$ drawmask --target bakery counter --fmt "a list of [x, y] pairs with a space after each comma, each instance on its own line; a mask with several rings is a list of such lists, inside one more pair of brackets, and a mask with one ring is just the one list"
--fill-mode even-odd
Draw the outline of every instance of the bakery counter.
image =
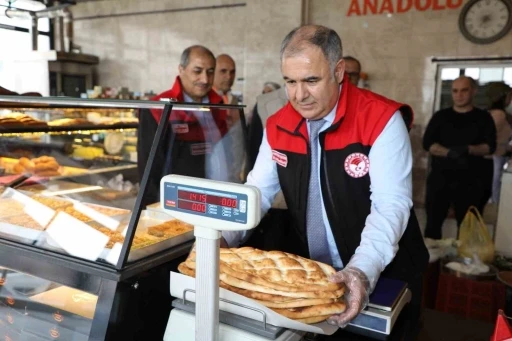
[[[9, 129], [18, 129], [20, 122], [30, 131], [20, 138], [49, 145], [59, 142], [72, 144], [73, 152], [48, 153], [34, 152], [31, 146], [22, 148], [0, 143], [0, 156], [18, 159], [17, 174], [32, 174], [30, 169], [44, 171], [32, 160], [45, 156], [54, 157], [59, 166], [49, 161], [52, 171], [60, 172], [69, 167], [82, 168], [86, 172], [71, 175], [61, 174], [23, 183], [21, 187], [6, 188], [0, 198], [0, 230], [0, 266], [13, 273], [11, 277], [19, 278], [16, 297], [7, 292], [4, 302], [13, 304], [5, 322], [0, 315], [0, 333], [7, 329], [6, 339], [47, 339], [99, 341], [106, 340], [162, 340], [171, 306], [169, 272], [174, 271], [190, 251], [194, 238], [192, 228], [159, 212], [146, 210], [143, 203], [149, 193], [151, 174], [156, 174], [155, 156], [166, 151], [168, 147], [167, 141], [174, 138], [173, 130], [169, 128], [170, 117], [180, 117], [187, 111], [206, 111], [212, 108], [243, 110], [241, 106], [181, 103], [171, 101], [134, 101], [44, 97], [0, 96], [0, 110], [21, 111], [23, 115], [8, 115], [2, 123]], [[116, 120], [125, 121], [131, 117], [121, 113], [128, 110], [132, 116], [131, 128], [135, 123], [133, 113], [154, 110], [161, 110], [162, 116], [155, 134], [149, 137], [152, 141], [150, 156], [143, 173], [139, 175], [133, 156], [137, 136], [123, 128], [109, 133], [92, 134], [83, 128], [118, 128]], [[15, 326], [6, 325], [20, 316], [11, 311], [18, 302], [22, 305], [20, 311], [30, 312], [35, 299], [39, 307], [33, 315], [41, 321], [30, 320], [32, 329], [26, 330], [22, 315], [20, 323]], [[114, 162], [113, 167], [84, 166], [89, 161], [94, 162], [100, 148], [104, 153], [103, 162]], [[69, 297], [73, 301], [96, 302], [95, 307], [87, 306], [87, 317], [69, 302]], [[71, 316], [84, 323], [80, 329], [57, 324]], [[129, 181], [133, 186], [133, 190], [117, 191], [108, 188], [124, 188]], [[76, 188], [67, 188], [63, 181], [81, 184]], [[52, 333], [41, 335], [34, 325]], [[80, 162], [75, 164], [66, 164], [65, 157]], [[67, 299], [70, 306], [54, 306]], [[76, 128], [65, 127], [70, 118]], [[19, 163], [20, 157], [26, 157], [29, 162]], [[44, 186], [30, 190], [30, 184]], [[51, 186], [58, 181], [57, 189]], [[120, 192], [128, 192], [125, 197]]]
[[[108, 191], [117, 200], [110, 200], [109, 205], [97, 205], [104, 197], [91, 194], [97, 191], [103, 191], [101, 187], [76, 184], [59, 180], [22, 187], [18, 190], [6, 189], [0, 198], [0, 278], [0, 310], [0, 338], [15, 340], [25, 338], [37, 340], [133, 340], [156, 339], [156, 332], [163, 334], [171, 305], [169, 294], [169, 272], [177, 270], [177, 265], [190, 251], [193, 241], [193, 227], [158, 212], [142, 211], [132, 234], [128, 228], [132, 215], [132, 211], [113, 206], [122, 200], [133, 209], [134, 195], [120, 199], [117, 191]], [[124, 245], [129, 245], [126, 260], [120, 269], [116, 268], [121, 260], [121, 251]], [[50, 211], [52, 218], [45, 218]]]

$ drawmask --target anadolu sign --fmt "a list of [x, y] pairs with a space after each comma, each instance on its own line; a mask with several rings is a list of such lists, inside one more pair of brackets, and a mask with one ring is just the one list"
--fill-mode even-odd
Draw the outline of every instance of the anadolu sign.
[[393, 14], [398, 13], [398, 14], [407, 12], [412, 10], [423, 11], [432, 10], [437, 11], [441, 10], [454, 9], [460, 8], [464, 0], [352, 0], [346, 16], [352, 16], [354, 15], [359, 16], [388, 13]]

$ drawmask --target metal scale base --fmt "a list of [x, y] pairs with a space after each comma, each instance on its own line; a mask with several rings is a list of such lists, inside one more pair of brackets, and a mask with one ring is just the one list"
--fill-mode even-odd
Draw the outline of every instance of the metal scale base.
[[[219, 315], [219, 341], [267, 341], [271, 340], [278, 341], [297, 341], [301, 340], [306, 332], [294, 331], [264, 323], [264, 322], [250, 319], [220, 310]], [[186, 301], [184, 304], [182, 299], [176, 299], [171, 303], [174, 308], [171, 312], [164, 337], [164, 341], [172, 341], [176, 340], [185, 341], [195, 341], [195, 303]]]

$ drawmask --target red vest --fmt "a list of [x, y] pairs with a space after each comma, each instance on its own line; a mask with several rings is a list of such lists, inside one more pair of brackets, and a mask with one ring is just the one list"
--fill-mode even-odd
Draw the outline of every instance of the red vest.
[[[198, 121], [191, 112], [178, 110], [173, 110], [170, 117], [170, 122], [173, 130], [176, 134], [176, 139], [184, 141], [204, 141], [203, 131]], [[179, 102], [184, 102], [184, 96], [180, 78], [178, 75], [172, 88], [150, 99], [156, 101], [166, 98], [175, 99]], [[222, 136], [226, 134], [228, 129], [227, 124], [227, 110], [211, 109], [214, 120]], [[217, 94], [213, 89], [208, 92], [209, 104], [219, 104], [223, 103], [222, 97]], [[163, 111], [159, 109], [152, 109], [151, 114], [158, 123]]]
[[[373, 144], [397, 109], [412, 116], [412, 109], [407, 106], [354, 86], [345, 79], [338, 103], [336, 114], [333, 125], [319, 135], [321, 150], [320, 180], [323, 199], [327, 215], [339, 253], [344, 264], [348, 263], [361, 241], [361, 235], [371, 208], [369, 167], [371, 167], [368, 157]], [[309, 256], [306, 229], [306, 213], [310, 172], [310, 156], [306, 121], [289, 103], [268, 119], [266, 128], [268, 142], [273, 152], [273, 158], [276, 162], [279, 179], [289, 211], [293, 218], [292, 228], [294, 236], [285, 241], [284, 250], [304, 256]], [[392, 277], [406, 279], [407, 273], [422, 269], [428, 263], [428, 254], [425, 247], [414, 211], [412, 210], [407, 229], [399, 243], [400, 249], [391, 265], [399, 263]], [[411, 258], [411, 253], [418, 255]]]

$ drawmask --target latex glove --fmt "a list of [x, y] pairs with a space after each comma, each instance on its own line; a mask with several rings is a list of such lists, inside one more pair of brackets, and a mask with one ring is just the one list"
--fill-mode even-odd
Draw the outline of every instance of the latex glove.
[[337, 325], [342, 328], [343, 328], [363, 310], [367, 305], [369, 301], [369, 289], [370, 284], [368, 279], [364, 272], [357, 268], [349, 266], [331, 276], [330, 281], [337, 283], [344, 283], [346, 287], [345, 295], [344, 295], [347, 308], [345, 312], [341, 314], [332, 316], [326, 321], [332, 325]]
[[450, 148], [448, 153], [447, 156], [448, 158], [459, 159], [459, 158], [467, 156], [469, 152], [469, 150], [468, 146], [457, 146], [459, 147], [454, 147]]

